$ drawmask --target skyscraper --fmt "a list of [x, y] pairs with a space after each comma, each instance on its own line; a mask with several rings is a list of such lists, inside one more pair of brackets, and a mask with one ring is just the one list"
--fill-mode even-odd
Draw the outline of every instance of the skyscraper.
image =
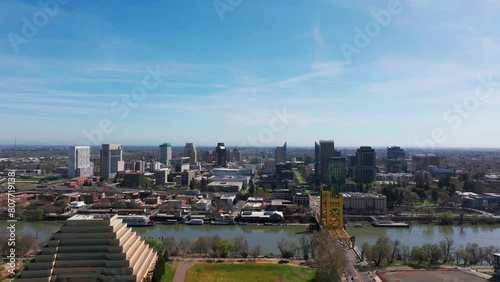
[[356, 157], [355, 178], [357, 183], [363, 184], [370, 183], [376, 180], [376, 157], [375, 150], [368, 146], [363, 146], [356, 150]]
[[235, 148], [234, 150], [233, 148], [232, 155], [232, 161], [236, 162], [240, 162], [241, 160], [241, 151], [240, 153], [239, 149]]
[[115, 177], [116, 173], [120, 171], [124, 171], [124, 163], [122, 157], [122, 145], [116, 144], [102, 144], [102, 148], [100, 154], [100, 162], [101, 164], [100, 169], [101, 173], [100, 174], [102, 179], [110, 179]]
[[331, 182], [330, 181], [329, 160], [333, 157], [335, 157], [335, 152], [334, 141], [332, 140], [320, 140], [319, 144], [320, 164], [320, 168], [321, 182], [326, 184]]
[[226, 150], [224, 143], [218, 143], [216, 149], [215, 148], [216, 154], [216, 162], [217, 166], [222, 167], [227, 167]]
[[405, 151], [399, 147], [393, 146], [387, 148], [387, 172], [392, 173], [396, 173], [405, 172], [407, 171], [407, 167], [405, 157]]
[[287, 142], [285, 142], [283, 146], [280, 146], [276, 147], [275, 152], [275, 157], [276, 163], [282, 163], [287, 161], [287, 156], [286, 158], [287, 150]]
[[70, 146], [68, 154], [68, 178], [81, 177], [89, 177], [93, 175], [93, 170], [92, 165], [90, 159], [90, 146]]
[[315, 144], [315, 180], [318, 184], [319, 183], [321, 179], [320, 178], [320, 148], [318, 143], [316, 141]]
[[164, 143], [159, 146], [159, 159], [160, 163], [167, 165], [169, 164], [171, 159], [172, 159], [172, 148], [170, 143]]
[[190, 159], [190, 164], [193, 165], [197, 164], [197, 151], [195, 145], [192, 143], [186, 143], [184, 150], [183, 156], [185, 157], [189, 157]]
[[329, 163], [330, 183], [329, 181], [328, 185], [333, 185], [335, 193], [336, 195], [340, 192], [344, 192], [343, 188], [346, 182], [346, 176], [347, 172], [346, 163], [346, 158], [340, 157], [332, 157], [334, 158], [330, 158]]

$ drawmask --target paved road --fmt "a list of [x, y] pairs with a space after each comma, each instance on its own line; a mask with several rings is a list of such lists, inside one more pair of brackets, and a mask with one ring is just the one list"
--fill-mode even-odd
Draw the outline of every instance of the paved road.
[[173, 280], [173, 282], [184, 282], [186, 277], [187, 271], [193, 260], [182, 260], [177, 267], [176, 270]]

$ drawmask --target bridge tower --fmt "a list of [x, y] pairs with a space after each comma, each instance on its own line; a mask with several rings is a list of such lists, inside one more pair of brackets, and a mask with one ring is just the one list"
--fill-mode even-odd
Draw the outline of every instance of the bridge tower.
[[343, 202], [341, 194], [335, 196], [333, 186], [331, 190], [326, 187], [321, 188], [320, 201], [320, 210], [318, 215], [319, 221], [322, 227], [326, 229], [330, 234], [333, 237], [344, 241], [348, 246], [352, 247], [351, 238], [344, 228], [343, 217]]

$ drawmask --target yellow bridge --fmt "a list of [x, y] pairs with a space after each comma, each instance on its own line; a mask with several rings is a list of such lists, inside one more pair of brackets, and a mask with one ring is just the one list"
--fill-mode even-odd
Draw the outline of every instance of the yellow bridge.
[[330, 191], [324, 187], [321, 189], [320, 200], [320, 209], [317, 213], [317, 218], [320, 225], [329, 232], [329, 233], [333, 238], [337, 238], [345, 242], [348, 247], [353, 247], [352, 241], [351, 243], [351, 238], [344, 228], [343, 215], [343, 201], [341, 195], [334, 195], [333, 187]]

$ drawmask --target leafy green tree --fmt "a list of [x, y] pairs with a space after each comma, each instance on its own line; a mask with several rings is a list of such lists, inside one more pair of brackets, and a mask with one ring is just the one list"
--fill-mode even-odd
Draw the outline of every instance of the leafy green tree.
[[429, 262], [429, 266], [439, 261], [443, 258], [443, 254], [441, 249], [439, 245], [437, 244], [426, 243], [422, 245], [422, 248], [426, 255], [427, 261]]
[[427, 257], [426, 253], [422, 247], [416, 246], [412, 248], [411, 255], [412, 260], [417, 261], [419, 264], [425, 261], [426, 261]]
[[157, 252], [161, 252], [163, 248], [163, 244], [161, 240], [157, 238], [153, 237], [147, 237], [149, 238], [145, 238], [145, 243], [149, 245], [153, 250]]
[[224, 258], [228, 257], [229, 252], [230, 252], [233, 247], [233, 243], [226, 239], [220, 239], [216, 244], [217, 253], [218, 253], [220, 257]]

